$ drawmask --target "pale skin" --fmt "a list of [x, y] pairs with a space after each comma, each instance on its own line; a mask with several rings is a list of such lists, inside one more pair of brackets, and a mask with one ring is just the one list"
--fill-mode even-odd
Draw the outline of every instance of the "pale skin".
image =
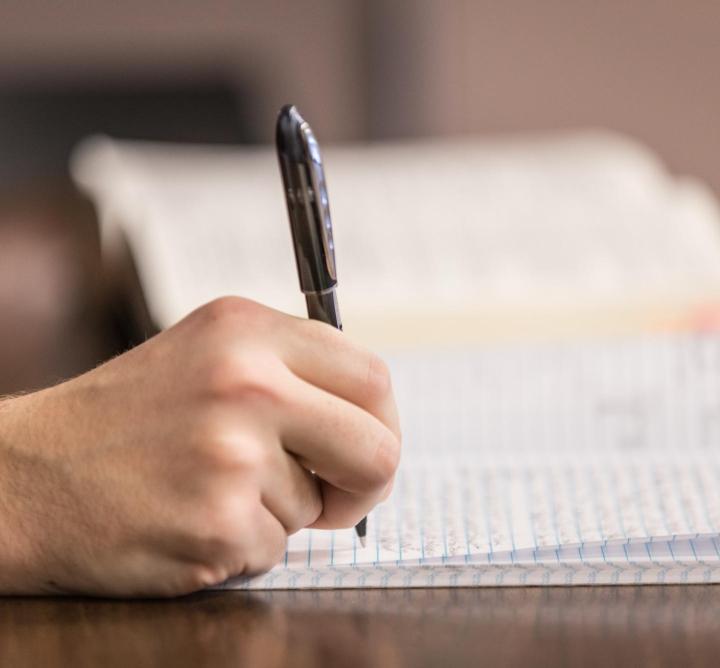
[[3, 400], [0, 404], [0, 594], [80, 593], [115, 596], [178, 596], [215, 584], [232, 576], [256, 574], [268, 570], [282, 558], [288, 536], [306, 526], [324, 529], [351, 527], [390, 492], [401, 449], [398, 418], [387, 368], [381, 360], [329, 326], [285, 315], [242, 298], [222, 298], [202, 307], [170, 329], [82, 376], [35, 393]]

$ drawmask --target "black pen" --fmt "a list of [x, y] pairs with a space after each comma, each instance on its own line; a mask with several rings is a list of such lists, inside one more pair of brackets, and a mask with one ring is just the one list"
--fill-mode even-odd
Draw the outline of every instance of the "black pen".
[[[276, 126], [276, 146], [284, 188], [301, 290], [305, 296], [309, 318], [324, 322], [342, 330], [336, 292], [337, 279], [333, 236], [327, 191], [322, 161], [317, 142], [309, 125], [293, 105], [286, 105], [280, 111]], [[366, 542], [367, 520], [366, 516], [354, 527], [362, 547]]]

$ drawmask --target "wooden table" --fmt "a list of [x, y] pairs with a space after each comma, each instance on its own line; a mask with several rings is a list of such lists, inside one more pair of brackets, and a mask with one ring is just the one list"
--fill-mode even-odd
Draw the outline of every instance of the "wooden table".
[[207, 593], [170, 601], [118, 601], [83, 599], [5, 599], [0, 601], [0, 665], [10, 667], [33, 666], [177, 666], [253, 666], [363, 667], [550, 666], [717, 666], [720, 661], [720, 587], [712, 586], [635, 587], [337, 591], [253, 593], [237, 592]]
[[[0, 599], [0, 666], [178, 666], [415, 666], [603, 666], [714, 666], [720, 664], [720, 586], [665, 587], [347, 591], [251, 593], [208, 593], [171, 601], [115, 601], [84, 599]], [[121, 348], [130, 337], [113, 319], [118, 305], [109, 305], [100, 275], [96, 232], [87, 218], [87, 209], [66, 193], [53, 191], [0, 198], [0, 235], [4, 252], [0, 269], [1, 284], [17, 286], [0, 293], [0, 393], [30, 389], [82, 371]]]

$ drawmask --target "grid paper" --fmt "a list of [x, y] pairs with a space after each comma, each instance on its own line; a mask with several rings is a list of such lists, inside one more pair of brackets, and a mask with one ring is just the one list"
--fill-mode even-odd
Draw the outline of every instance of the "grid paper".
[[304, 530], [290, 538], [284, 562], [263, 577], [234, 579], [222, 586], [250, 588], [385, 587], [708, 582], [720, 581], [720, 339], [709, 335], [667, 335], [649, 339], [564, 345], [513, 346], [467, 350], [406, 352], [390, 358], [406, 438], [403, 459], [393, 494], [369, 516], [367, 548], [361, 548], [352, 531]]

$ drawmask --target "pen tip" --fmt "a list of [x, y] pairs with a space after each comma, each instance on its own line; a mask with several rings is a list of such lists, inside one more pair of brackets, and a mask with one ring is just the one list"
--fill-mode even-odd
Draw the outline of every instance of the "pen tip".
[[363, 517], [358, 523], [355, 527], [355, 532], [359, 540], [362, 547], [366, 547], [367, 522], [367, 517]]

